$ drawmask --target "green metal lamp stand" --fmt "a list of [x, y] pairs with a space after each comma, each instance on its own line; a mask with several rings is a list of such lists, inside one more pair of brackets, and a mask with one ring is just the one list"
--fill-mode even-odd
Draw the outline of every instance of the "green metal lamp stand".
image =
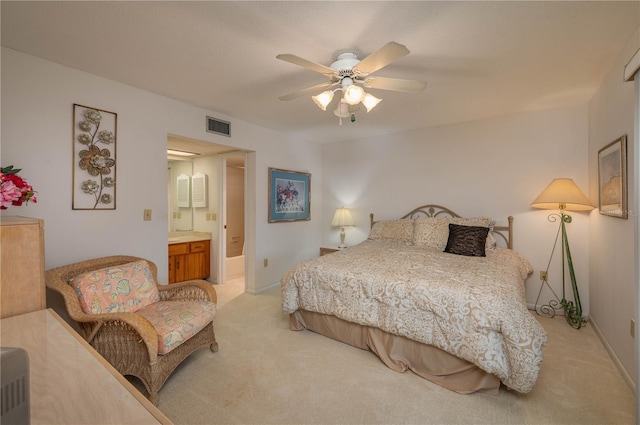
[[[564, 212], [568, 210], [590, 210], [594, 207], [572, 180], [564, 179], [554, 179], [551, 183], [531, 205], [536, 208], [553, 209], [559, 209], [560, 213], [553, 213], [548, 216], [550, 222], [560, 221], [552, 251], [536, 301], [535, 308], [537, 313], [553, 318], [558, 310], [562, 310], [568, 324], [574, 328], [579, 329], [586, 324], [586, 320], [582, 316], [582, 308], [569, 245], [566, 230], [566, 223], [572, 223], [572, 217]], [[548, 272], [557, 244], [559, 235], [561, 235], [562, 267], [562, 298], [559, 298], [548, 282]], [[541, 293], [545, 284], [556, 297], [547, 304], [537, 307]], [[569, 270], [574, 301], [567, 300], [565, 290], [565, 263]]]
[[[548, 216], [549, 221], [554, 222], [560, 220], [558, 231], [547, 269], [536, 300], [535, 309], [538, 314], [542, 314], [548, 317], [554, 317], [557, 310], [563, 310], [566, 321], [573, 327], [577, 329], [586, 324], [586, 320], [582, 316], [582, 309], [568, 240], [566, 230], [565, 223], [569, 223], [573, 220], [571, 216], [562, 211], [559, 214], [555, 213]], [[560, 299], [548, 283], [547, 279], [548, 271], [557, 244], [558, 236], [562, 235], [561, 241], [562, 249], [562, 298]], [[545, 285], [550, 289], [556, 298], [547, 304], [541, 305], [538, 309], [538, 304], [542, 290]], [[567, 301], [565, 291], [565, 263], [568, 267], [571, 281], [573, 297], [574, 301]]]

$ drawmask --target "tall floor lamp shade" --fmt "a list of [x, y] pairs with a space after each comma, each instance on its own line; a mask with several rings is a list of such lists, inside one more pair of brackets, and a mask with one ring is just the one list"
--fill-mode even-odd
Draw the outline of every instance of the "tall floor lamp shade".
[[[593, 209], [591, 202], [577, 186], [573, 180], [568, 178], [555, 178], [531, 204], [535, 208], [559, 210], [559, 213], [552, 213], [547, 217], [550, 222], [560, 221], [560, 222], [551, 254], [536, 301], [536, 311], [550, 317], [555, 316], [556, 310], [563, 310], [565, 318], [570, 325], [577, 329], [583, 326], [582, 309], [570, 251], [569, 242], [567, 237], [565, 223], [571, 223], [572, 217], [564, 211], [588, 211]], [[562, 265], [562, 298], [560, 299], [548, 283], [548, 272], [558, 239], [561, 233]], [[545, 285], [551, 290], [556, 298], [538, 309], [538, 303], [542, 290]], [[565, 294], [565, 261], [568, 266], [574, 301], [567, 301]]]
[[345, 227], [349, 227], [355, 225], [354, 221], [349, 209], [342, 207], [336, 209], [331, 225], [335, 227], [340, 227], [341, 231], [340, 235], [341, 241], [339, 248], [342, 249], [346, 247], [344, 243], [345, 239]]

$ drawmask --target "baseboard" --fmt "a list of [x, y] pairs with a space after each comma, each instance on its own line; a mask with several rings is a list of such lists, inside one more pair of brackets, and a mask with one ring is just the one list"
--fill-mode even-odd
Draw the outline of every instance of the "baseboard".
[[271, 289], [277, 286], [280, 286], [280, 282], [276, 282], [265, 287], [264, 287], [257, 290], [247, 288], [244, 293], [247, 293], [251, 295], [258, 295]]
[[623, 378], [635, 394], [636, 386], [631, 377], [625, 369], [617, 356], [613, 350], [604, 337], [601, 331], [591, 316], [589, 318], [589, 324], [591, 324], [596, 334], [599, 338], [616, 366], [620, 372]]

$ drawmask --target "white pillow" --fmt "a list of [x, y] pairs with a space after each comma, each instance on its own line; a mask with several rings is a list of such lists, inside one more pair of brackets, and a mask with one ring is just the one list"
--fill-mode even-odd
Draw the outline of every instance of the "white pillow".
[[369, 237], [370, 240], [387, 240], [401, 242], [408, 244], [411, 244], [413, 240], [414, 226], [414, 220], [410, 219], [400, 219], [396, 220], [386, 220], [375, 222], [371, 230]]

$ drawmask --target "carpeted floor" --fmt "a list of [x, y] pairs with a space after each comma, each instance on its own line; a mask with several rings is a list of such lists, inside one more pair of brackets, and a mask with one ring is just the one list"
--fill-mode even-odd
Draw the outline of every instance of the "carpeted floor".
[[499, 424], [635, 424], [634, 395], [614, 365], [591, 326], [578, 330], [570, 328], [562, 318], [538, 318], [550, 335], [538, 383], [531, 393], [524, 395], [502, 389], [499, 396], [480, 394], [460, 395], [437, 386], [409, 372], [399, 374], [389, 369], [373, 354], [307, 331], [295, 332], [288, 329], [288, 318], [281, 312], [279, 287], [255, 296], [242, 293], [242, 280], [215, 286], [219, 296], [219, 311], [215, 320], [219, 352], [213, 353], [206, 349], [196, 352], [177, 369], [160, 392], [160, 410], [176, 424]]

